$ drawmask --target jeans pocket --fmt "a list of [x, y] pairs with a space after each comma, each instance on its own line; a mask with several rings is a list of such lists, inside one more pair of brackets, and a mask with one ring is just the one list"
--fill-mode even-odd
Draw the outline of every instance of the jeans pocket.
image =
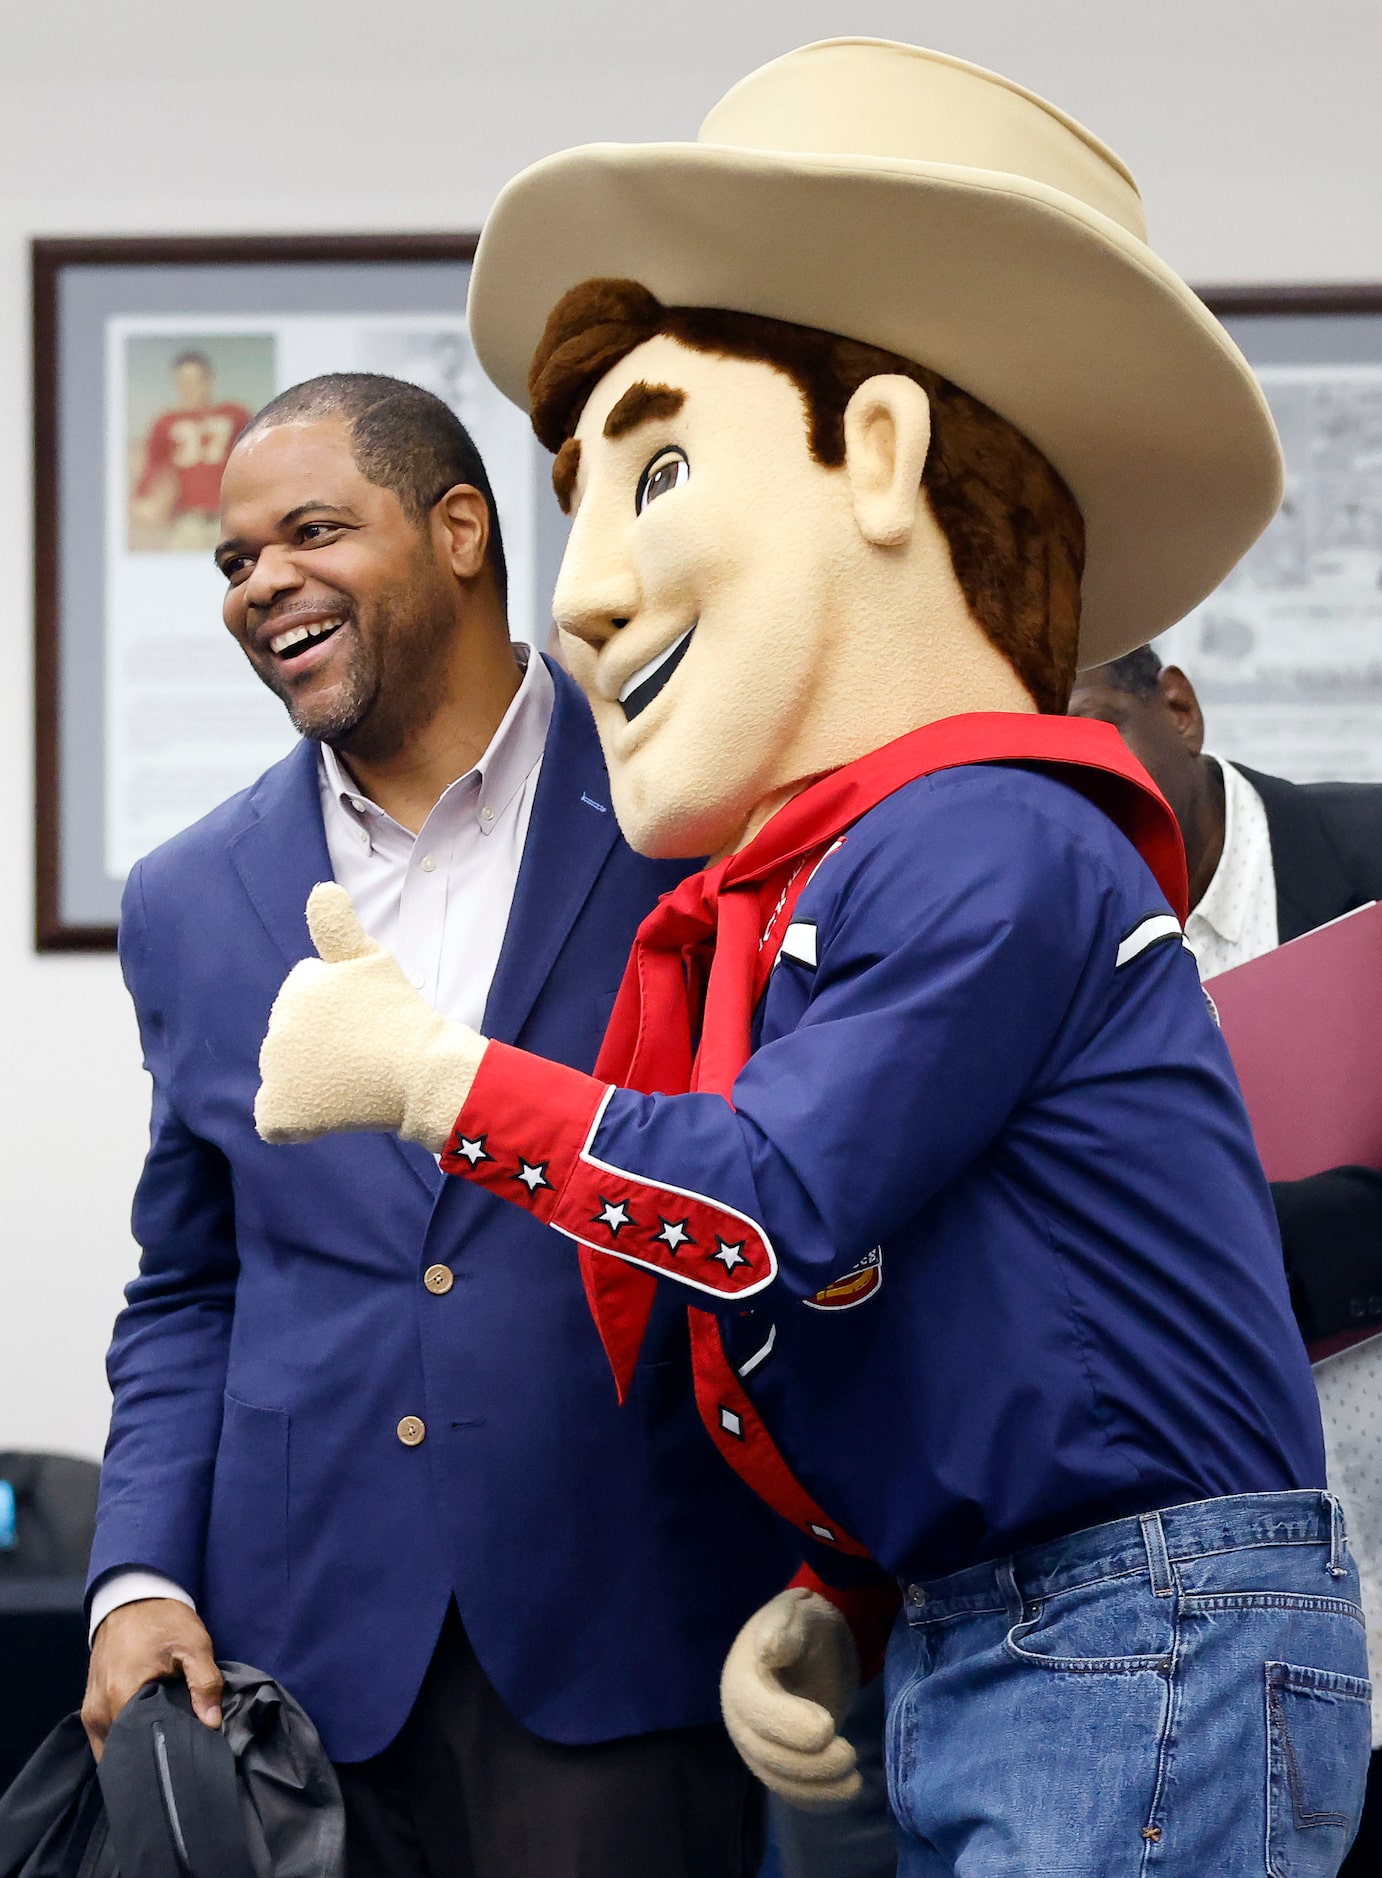
[[1023, 1664], [1055, 1672], [1094, 1674], [1164, 1673], [1171, 1663], [1174, 1645], [1174, 1610], [1171, 1598], [1153, 1596], [1145, 1578], [1132, 1576], [1079, 1587], [1027, 1606], [1021, 1619], [1010, 1628], [1003, 1645], [1009, 1657]]
[[1267, 1869], [1273, 1878], [1332, 1878], [1358, 1823], [1371, 1749], [1371, 1685], [1365, 1678], [1271, 1661], [1265, 1669], [1268, 1767]]

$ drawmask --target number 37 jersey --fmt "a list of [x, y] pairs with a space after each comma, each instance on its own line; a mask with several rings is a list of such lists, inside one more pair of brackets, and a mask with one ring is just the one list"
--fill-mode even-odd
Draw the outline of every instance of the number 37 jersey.
[[224, 402], [198, 410], [174, 409], [160, 415], [150, 427], [137, 495], [147, 496], [159, 480], [171, 472], [178, 484], [171, 514], [174, 518], [185, 513], [214, 514], [219, 508], [221, 475], [236, 438], [249, 422], [251, 412], [236, 402]]

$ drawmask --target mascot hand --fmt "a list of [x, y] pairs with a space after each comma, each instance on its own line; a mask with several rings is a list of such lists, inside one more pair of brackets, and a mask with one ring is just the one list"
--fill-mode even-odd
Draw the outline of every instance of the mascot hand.
[[835, 1806], [852, 1798], [861, 1785], [851, 1744], [836, 1732], [857, 1690], [859, 1667], [857, 1653], [845, 1618], [821, 1595], [799, 1587], [781, 1592], [744, 1624], [729, 1653], [720, 1679], [722, 1707], [728, 1732], [747, 1766], [766, 1786], [797, 1807]]
[[307, 902], [307, 923], [319, 957], [299, 962], [288, 975], [274, 1004], [260, 1055], [261, 1085], [254, 1108], [259, 1136], [271, 1143], [307, 1142], [332, 1132], [360, 1130], [394, 1132], [439, 1154], [467, 1097], [487, 1041], [476, 1032], [441, 1017], [412, 987], [394, 958], [363, 932], [348, 894], [337, 884], [316, 885]]

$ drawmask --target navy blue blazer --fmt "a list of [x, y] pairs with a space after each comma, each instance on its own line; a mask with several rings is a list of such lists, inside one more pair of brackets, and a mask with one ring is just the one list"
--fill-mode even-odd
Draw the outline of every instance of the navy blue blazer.
[[[286, 969], [310, 952], [303, 907], [312, 884], [331, 875], [319, 800], [316, 744], [306, 742], [249, 788], [145, 859], [129, 878], [120, 948], [153, 1084], [151, 1146], [133, 1209], [142, 1258], [108, 1356], [114, 1405], [90, 1580], [127, 1566], [161, 1571], [194, 1594], [220, 1656], [254, 1664], [286, 1685], [314, 1718], [333, 1760], [361, 1760], [386, 1746], [408, 1715], [453, 1596], [479, 1659], [508, 1708], [540, 1736], [577, 1744], [714, 1719], [718, 1670], [738, 1624], [789, 1578], [796, 1558], [781, 1529], [722, 1463], [694, 1415], [682, 1310], [661, 1304], [632, 1397], [620, 1410], [568, 1240], [464, 1181], [443, 1177], [425, 1151], [379, 1134], [350, 1134], [290, 1148], [263, 1145], [252, 1127], [258, 1048]], [[593, 1063], [636, 925], [685, 867], [639, 858], [619, 838], [593, 722], [574, 685], [556, 670], [556, 703], [509, 925], [486, 1011], [487, 1034], [585, 1069]], [[434, 1263], [454, 1272], [453, 1288], [433, 1296], [421, 1276]], [[410, 1415], [426, 1424], [421, 1445], [404, 1446], [396, 1429]]]

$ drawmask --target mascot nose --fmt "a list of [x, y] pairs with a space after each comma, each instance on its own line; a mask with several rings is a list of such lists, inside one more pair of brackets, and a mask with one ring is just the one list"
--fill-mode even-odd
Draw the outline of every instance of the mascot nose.
[[606, 576], [592, 579], [568, 570], [564, 564], [553, 598], [553, 617], [559, 629], [581, 639], [597, 651], [637, 613], [641, 598], [632, 572], [615, 574], [612, 569]]

